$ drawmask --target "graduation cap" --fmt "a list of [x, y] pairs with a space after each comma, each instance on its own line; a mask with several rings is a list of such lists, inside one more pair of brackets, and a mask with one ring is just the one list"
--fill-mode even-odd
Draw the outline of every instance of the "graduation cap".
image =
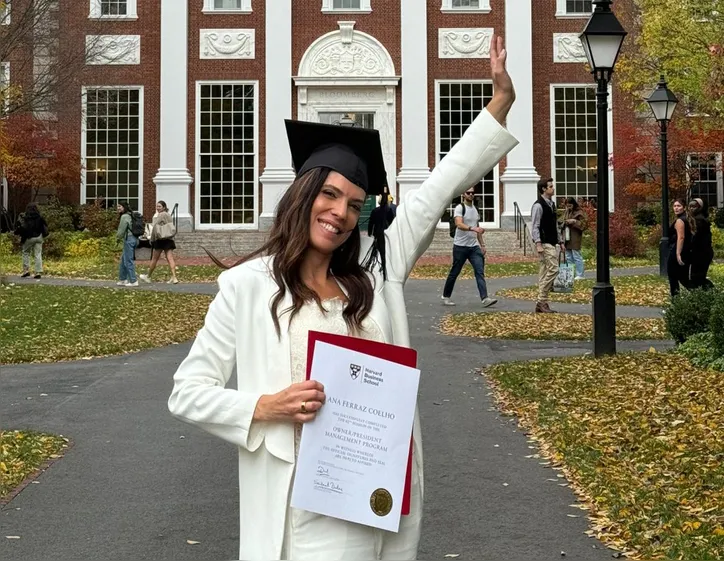
[[338, 172], [351, 182], [365, 190], [368, 195], [381, 195], [387, 183], [387, 179], [382, 152], [379, 131], [372, 129], [290, 120], [285, 120], [288, 138], [295, 170], [299, 177], [313, 168], [325, 167]]

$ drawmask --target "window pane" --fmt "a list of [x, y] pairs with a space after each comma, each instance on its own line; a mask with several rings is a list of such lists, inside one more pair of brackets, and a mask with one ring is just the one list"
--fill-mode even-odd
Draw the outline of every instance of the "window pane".
[[700, 198], [708, 203], [710, 207], [718, 207], [718, 192], [719, 182], [717, 178], [718, 174], [717, 159], [717, 154], [691, 154], [689, 158], [689, 176], [691, 183], [691, 187], [690, 198]]
[[452, 8], [479, 8], [479, 0], [452, 0]]
[[595, 197], [596, 189], [597, 144], [595, 93], [594, 87], [584, 86], [574, 86], [572, 87], [555, 87], [554, 94], [555, 101], [553, 119], [554, 137], [557, 141], [552, 146], [554, 161], [554, 177], [558, 198], [569, 197], [584, 199]]
[[127, 15], [127, 0], [101, 0], [101, 15]]
[[[255, 159], [258, 144], [254, 132], [254, 86], [230, 84], [201, 85], [199, 102], [200, 108], [199, 120], [201, 127], [199, 182], [201, 208], [200, 219], [202, 224], [249, 224], [249, 216], [256, 216], [255, 199], [253, 195], [256, 181]], [[250, 126], [238, 126], [246, 123]]]
[[214, 0], [214, 9], [227, 10], [240, 10], [242, 7], [242, 0]]
[[333, 0], [333, 9], [361, 9], [361, 0]]
[[[438, 83], [438, 94], [441, 110], [437, 117], [436, 124], [440, 143], [438, 157], [441, 161], [449, 151], [462, 136], [472, 122], [492, 98], [492, 84], [486, 83]], [[482, 181], [475, 186], [475, 196], [474, 203], [479, 213], [481, 222], [495, 222], [496, 215], [494, 172], [492, 170]], [[460, 201], [457, 197], [450, 204], [442, 218], [446, 222], [456, 206]], [[477, 7], [477, 1], [475, 6], [467, 3], [463, 6], [459, 6], [453, 3], [453, 7]]]
[[[113, 115], [126, 115], [130, 110], [130, 105], [134, 105], [137, 115], [139, 111], [138, 104], [139, 90], [105, 88], [88, 89], [85, 101], [85, 128], [86, 132], [84, 140], [86, 177], [86, 194], [85, 203], [93, 203], [96, 198], [101, 199], [105, 207], [113, 207], [120, 201], [128, 201], [131, 207], [135, 209], [139, 208], [139, 194], [141, 190], [137, 170], [141, 167], [139, 145], [140, 133], [138, 118], [133, 119], [131, 124], [127, 118], [107, 117]], [[89, 117], [96, 114], [101, 117]], [[134, 173], [127, 172], [134, 169]]]
[[566, 0], [566, 13], [592, 13], [592, 0]]

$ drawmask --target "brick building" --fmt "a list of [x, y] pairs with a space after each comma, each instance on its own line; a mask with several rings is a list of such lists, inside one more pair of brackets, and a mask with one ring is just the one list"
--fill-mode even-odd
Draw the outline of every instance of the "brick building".
[[[178, 207], [181, 230], [265, 230], [273, 219], [275, 203], [293, 178], [283, 120], [289, 118], [377, 127], [381, 134], [389, 182], [398, 201], [421, 184], [492, 95], [488, 52], [493, 31], [505, 37], [518, 98], [507, 123], [521, 144], [478, 185], [477, 202], [485, 228], [511, 229], [515, 202], [526, 215], [536, 196], [535, 182], [542, 176], [555, 177], [558, 196], [595, 196], [596, 134], [595, 91], [577, 35], [591, 13], [591, 0], [137, 0], [80, 0], [66, 3], [61, 15], [61, 35], [69, 47], [93, 40], [105, 48], [90, 55], [82, 81], [57, 111], [59, 135], [78, 143], [86, 168], [77, 192], [78, 201], [129, 199], [149, 217], [158, 198]], [[608, 120], [610, 153], [617, 149], [616, 124], [632, 119], [614, 91]], [[612, 206], [617, 188], [628, 178], [614, 177], [610, 170]], [[714, 175], [714, 190], [721, 201], [721, 173]]]

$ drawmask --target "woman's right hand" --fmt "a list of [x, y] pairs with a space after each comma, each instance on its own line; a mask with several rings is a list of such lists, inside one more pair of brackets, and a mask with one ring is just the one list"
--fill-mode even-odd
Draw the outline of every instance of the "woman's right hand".
[[258, 401], [254, 413], [253, 420], [258, 421], [301, 423], [312, 421], [325, 402], [324, 386], [316, 380], [306, 380], [306, 381], [294, 384], [275, 394], [261, 396]]

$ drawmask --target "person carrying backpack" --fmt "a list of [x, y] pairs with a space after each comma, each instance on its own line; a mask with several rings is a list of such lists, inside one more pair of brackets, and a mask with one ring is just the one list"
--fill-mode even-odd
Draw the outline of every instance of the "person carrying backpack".
[[22, 247], [22, 263], [23, 271], [21, 277], [30, 277], [30, 258], [31, 250], [34, 254], [35, 262], [35, 279], [40, 279], [42, 272], [42, 249], [43, 241], [48, 235], [48, 227], [46, 222], [39, 212], [38, 205], [32, 202], [27, 205], [25, 213], [22, 215], [19, 226], [15, 229], [15, 234], [20, 236]]
[[135, 249], [138, 244], [138, 239], [144, 230], [143, 217], [137, 212], [134, 213], [127, 202], [118, 202], [117, 209], [120, 219], [116, 236], [118, 240], [123, 242], [123, 250], [119, 267], [119, 280], [116, 284], [119, 286], [130, 287], [135, 287], [139, 286], [136, 274], [134, 259]]

